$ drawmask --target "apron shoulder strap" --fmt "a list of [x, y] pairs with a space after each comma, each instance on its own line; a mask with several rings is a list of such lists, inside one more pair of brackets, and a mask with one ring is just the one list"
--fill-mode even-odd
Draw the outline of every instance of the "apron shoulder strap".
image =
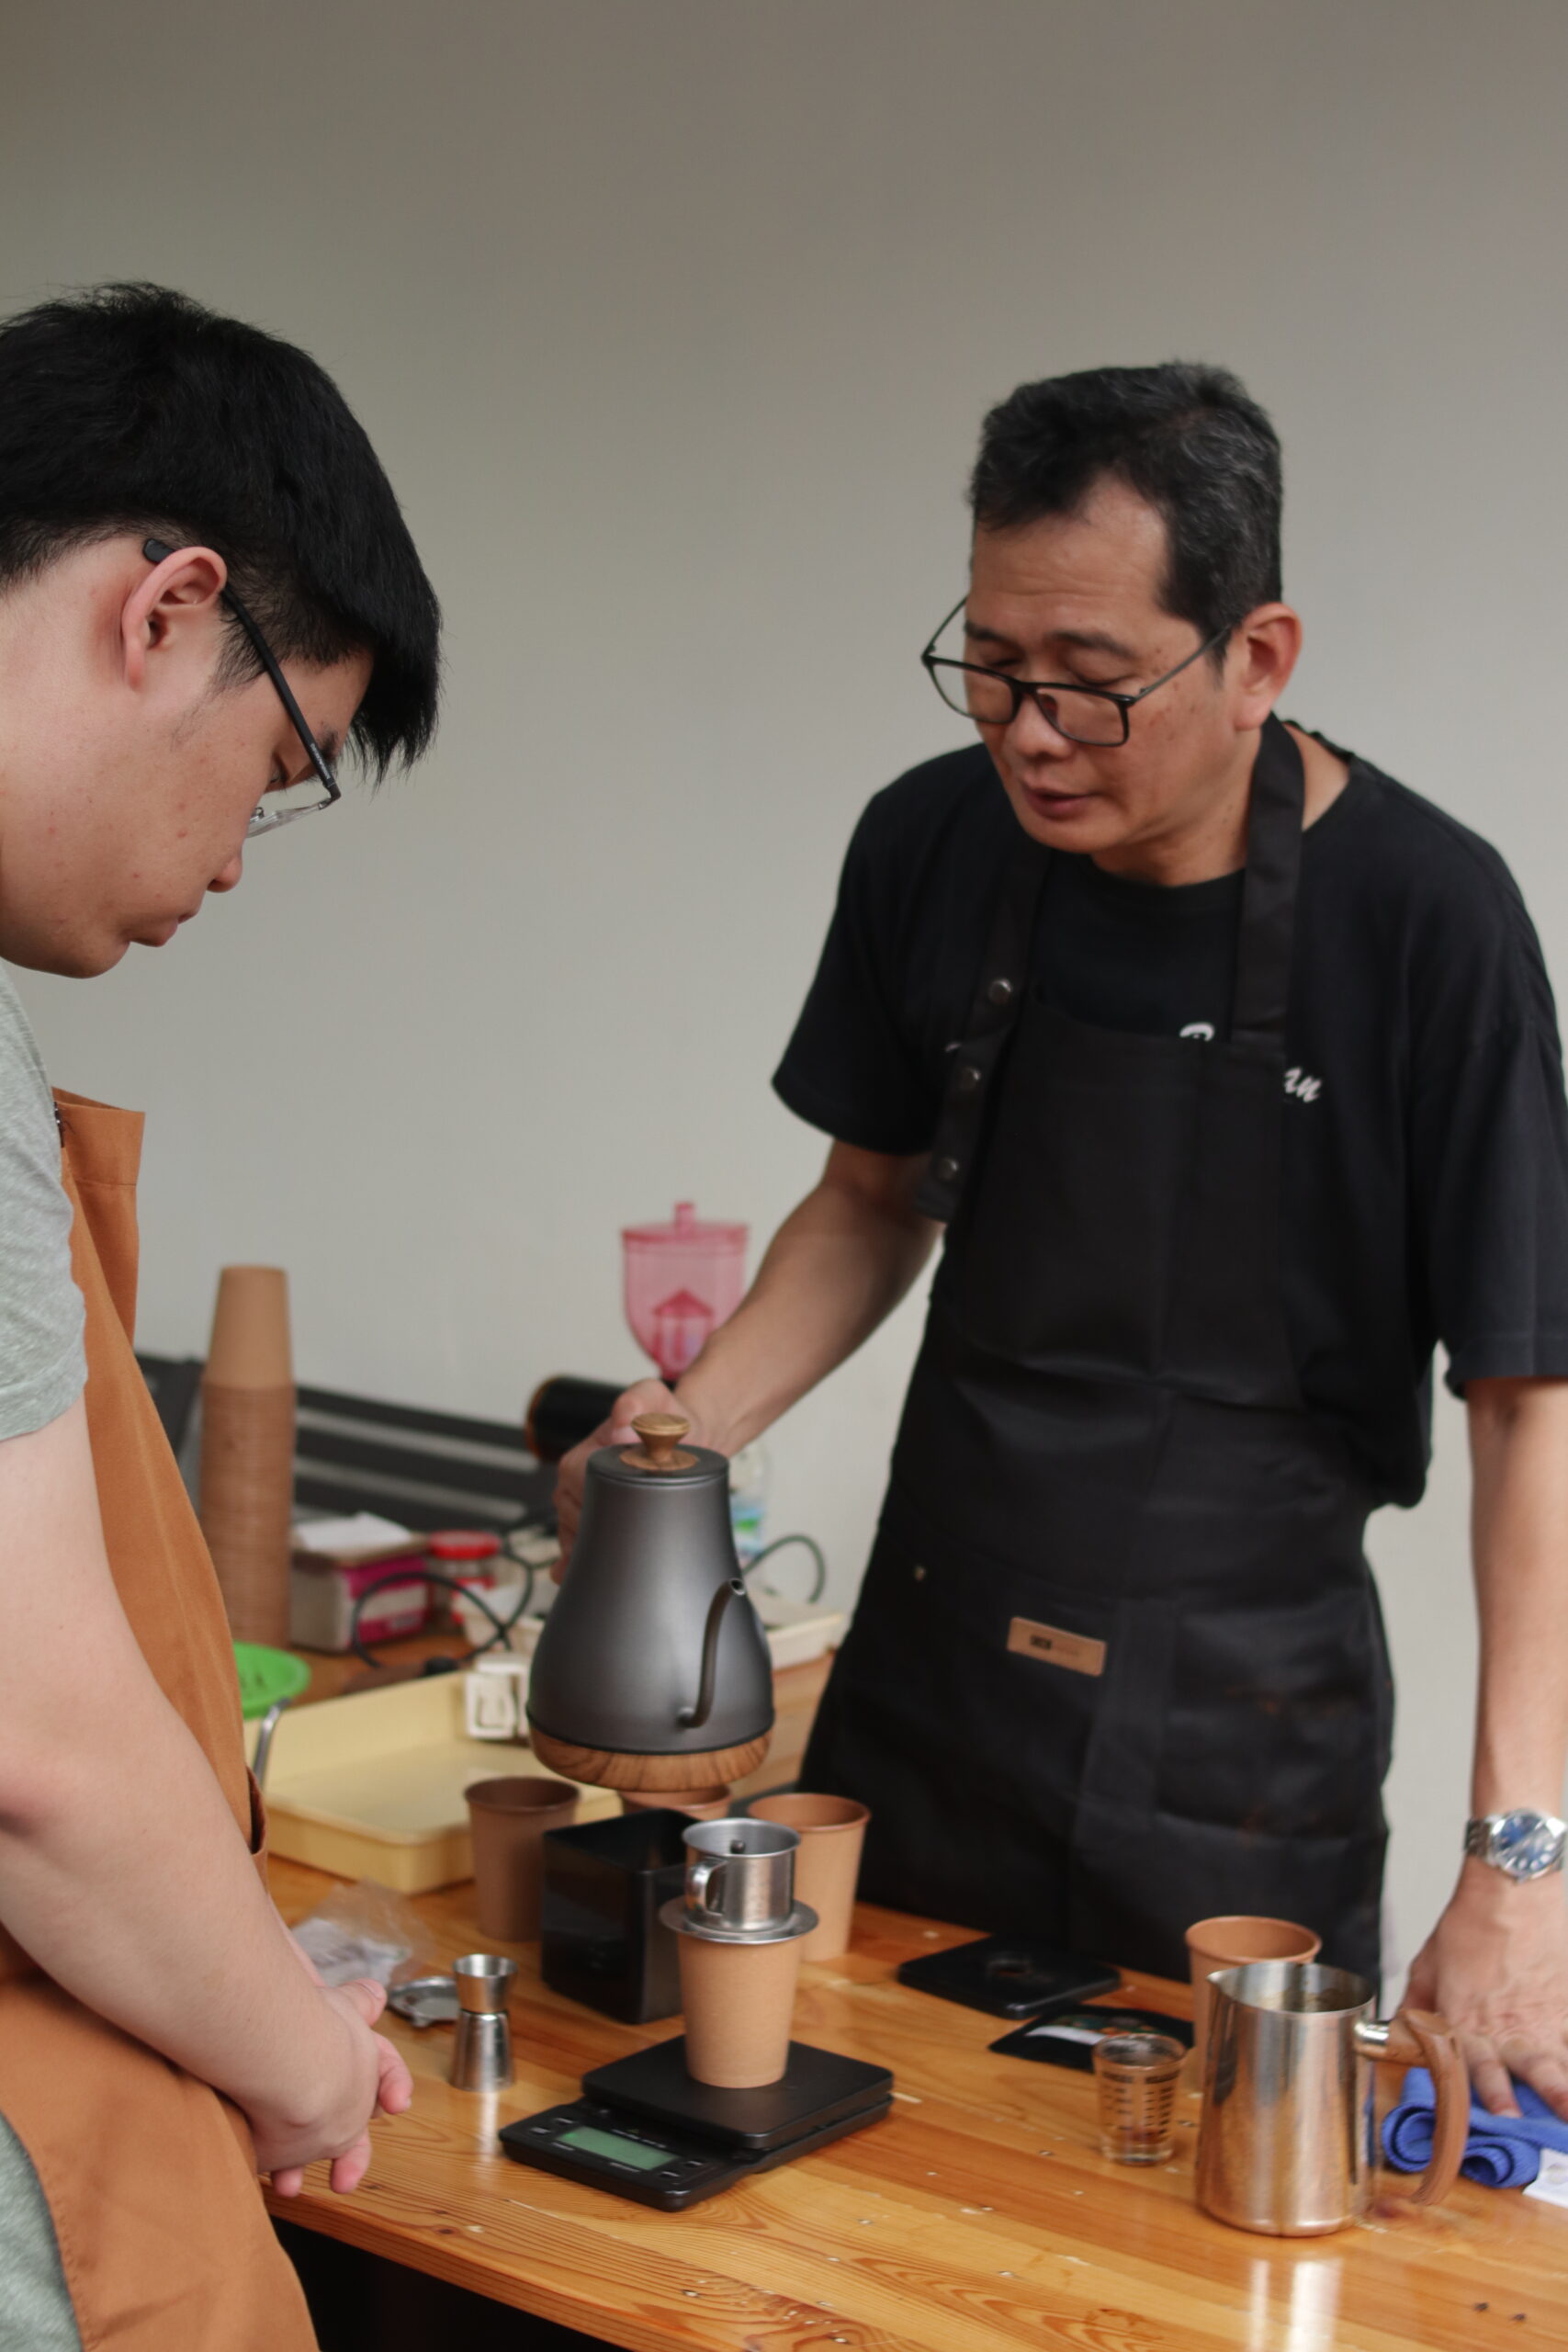
[[1304, 770], [1300, 750], [1286, 727], [1272, 714], [1264, 724], [1251, 782], [1247, 828], [1247, 847], [1232, 1010], [1231, 1043], [1258, 1048], [1282, 1048], [1292, 956], [1295, 908], [1302, 854]]
[[952, 1223], [979, 1142], [985, 1101], [1007, 1042], [1017, 1021], [1026, 988], [1031, 941], [1051, 852], [1021, 832], [999, 895], [964, 1036], [949, 1049], [949, 1067], [942, 1104], [928, 1169], [917, 1195], [917, 1205], [926, 1216]]
[[[1301, 861], [1304, 774], [1300, 750], [1283, 724], [1271, 715], [1264, 725], [1251, 780], [1245, 875], [1232, 1010], [1231, 1043], [1258, 1050], [1282, 1051], [1292, 952], [1295, 907]], [[1000, 892], [964, 1037], [949, 1052], [950, 1067], [928, 1170], [916, 1198], [922, 1215], [952, 1223], [980, 1141], [985, 1102], [1021, 1008], [1027, 981], [1030, 946], [1051, 852], [1021, 833]]]

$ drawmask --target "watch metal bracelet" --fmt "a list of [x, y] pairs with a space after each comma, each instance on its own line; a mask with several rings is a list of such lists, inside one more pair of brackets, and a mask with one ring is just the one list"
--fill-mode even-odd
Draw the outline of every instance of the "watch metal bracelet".
[[1472, 1818], [1467, 1823], [1464, 1838], [1464, 1854], [1480, 1860], [1516, 1880], [1534, 1879], [1562, 1871], [1568, 1840], [1568, 1826], [1559, 1819], [1529, 1808]]

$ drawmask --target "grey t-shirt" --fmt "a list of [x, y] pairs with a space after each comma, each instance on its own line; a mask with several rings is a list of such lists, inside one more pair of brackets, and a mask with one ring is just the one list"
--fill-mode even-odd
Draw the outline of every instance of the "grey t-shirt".
[[71, 1210], [60, 1179], [60, 1143], [51, 1091], [33, 1035], [7, 972], [0, 966], [0, 1440], [44, 1428], [72, 1405], [85, 1385], [83, 1300], [72, 1278], [69, 1250]]
[[34, 2169], [21, 2144], [0, 2116], [0, 2352], [81, 2352], [81, 2341], [62, 2266], [51, 2213]]
[[[70, 1270], [71, 1210], [60, 1177], [60, 1143], [51, 1092], [33, 1035], [8, 976], [0, 966], [0, 1441], [43, 1429], [71, 1406], [85, 1386], [84, 1306]], [[78, 2352], [79, 2340], [47, 2205], [27, 2154], [0, 2116], [0, 2352]]]

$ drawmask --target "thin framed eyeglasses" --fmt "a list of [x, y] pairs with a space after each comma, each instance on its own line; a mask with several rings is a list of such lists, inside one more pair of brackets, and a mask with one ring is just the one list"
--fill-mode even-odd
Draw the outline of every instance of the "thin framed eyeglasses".
[[[330, 807], [343, 797], [333, 769], [310, 729], [274, 654], [258, 625], [239, 597], [226, 585], [219, 594], [241, 625], [274, 687], [307, 755], [312, 774], [266, 794], [247, 823], [246, 840], [257, 839], [301, 818]], [[152, 563], [162, 562], [176, 550], [158, 538], [146, 539], [141, 552]]]
[[945, 705], [977, 724], [1009, 727], [1017, 719], [1026, 697], [1032, 699], [1057, 733], [1071, 741], [1105, 748], [1120, 747], [1129, 740], [1132, 708], [1186, 670], [1229, 636], [1234, 624], [1225, 624], [1169, 671], [1135, 692], [1021, 678], [1010, 673], [939, 655], [934, 648], [968, 601], [965, 596], [949, 612], [922, 651], [920, 660]]

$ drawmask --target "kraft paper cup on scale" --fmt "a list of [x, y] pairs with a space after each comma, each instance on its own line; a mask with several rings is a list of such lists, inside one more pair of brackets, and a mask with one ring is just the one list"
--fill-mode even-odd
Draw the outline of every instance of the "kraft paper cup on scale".
[[794, 1866], [799, 1841], [792, 1829], [747, 1818], [694, 1823], [686, 1834], [686, 1892], [660, 1907], [660, 1918], [677, 1936], [687, 2073], [696, 2081], [720, 2088], [754, 2088], [778, 2082], [787, 2069], [794, 2003], [803, 1943], [818, 1923], [815, 1911], [794, 1898]]
[[679, 1934], [678, 1948], [687, 2070], [694, 2080], [716, 2087], [752, 2088], [780, 2081], [786, 2070], [802, 1937], [770, 1942], [724, 1941], [693, 1932]]
[[288, 1646], [296, 1398], [291, 1355], [287, 1276], [282, 1269], [239, 1265], [221, 1270], [202, 1392], [199, 1516], [235, 1639], [276, 1646]]
[[818, 1925], [801, 1944], [801, 1962], [815, 1962], [840, 1957], [850, 1947], [853, 1905], [870, 1810], [853, 1799], [801, 1792], [757, 1799], [749, 1806], [750, 1816], [792, 1828], [801, 1839], [795, 1860], [794, 1883], [796, 1898], [818, 1912]]

